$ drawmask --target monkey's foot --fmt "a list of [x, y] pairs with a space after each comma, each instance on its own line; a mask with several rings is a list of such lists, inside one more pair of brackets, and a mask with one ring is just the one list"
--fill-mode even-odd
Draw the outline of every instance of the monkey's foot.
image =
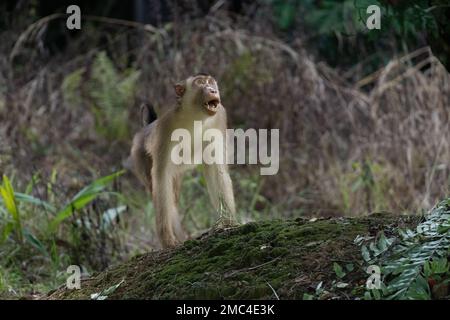
[[216, 222], [213, 227], [213, 230], [223, 229], [227, 229], [235, 227], [237, 227], [239, 224], [236, 220], [231, 218], [219, 217], [219, 218]]
[[167, 249], [174, 248], [179, 245], [180, 245], [181, 242], [174, 236], [168, 236], [170, 237], [165, 237], [161, 239], [161, 244], [163, 249]]

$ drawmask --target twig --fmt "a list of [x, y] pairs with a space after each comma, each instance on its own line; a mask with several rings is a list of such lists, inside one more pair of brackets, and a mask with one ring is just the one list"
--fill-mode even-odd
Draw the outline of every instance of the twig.
[[[15, 43], [9, 58], [11, 62], [17, 54], [22, 44], [30, 38], [32, 34], [37, 32], [41, 28], [49, 22], [60, 18], [64, 18], [68, 15], [61, 13], [56, 13], [42, 18], [28, 26], [28, 28], [20, 35], [18, 39]], [[142, 29], [146, 31], [154, 33], [158, 33], [166, 36], [165, 30], [157, 28], [149, 24], [145, 24], [133, 21], [126, 20], [120, 19], [97, 16], [88, 15], [84, 15], [83, 18], [84, 20], [93, 21], [112, 24], [135, 28]]]
[[225, 275], [224, 278], [228, 278], [238, 273], [243, 272], [251, 271], [266, 265], [274, 262], [280, 259], [280, 257], [278, 257], [274, 259], [259, 265], [253, 267], [236, 270], [233, 271]]
[[270, 283], [266, 281], [267, 284], [271, 289], [275, 296], [277, 300], [281, 300], [280, 299], [278, 295], [274, 289], [270, 284]]

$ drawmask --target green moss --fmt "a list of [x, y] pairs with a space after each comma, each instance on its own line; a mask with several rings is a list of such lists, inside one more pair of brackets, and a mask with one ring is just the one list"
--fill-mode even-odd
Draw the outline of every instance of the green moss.
[[[353, 244], [354, 237], [368, 233], [376, 225], [382, 228], [384, 222], [391, 227], [395, 218], [375, 216], [357, 219], [322, 219], [312, 222], [302, 219], [284, 221], [278, 220], [250, 223], [234, 229], [218, 231], [209, 236], [186, 241], [184, 245], [172, 251], [160, 251], [138, 256], [128, 262], [108, 270], [83, 283], [81, 290], [72, 291], [61, 289], [51, 295], [51, 299], [70, 299], [89, 298], [90, 294], [99, 292], [118, 283], [124, 278], [125, 282], [108, 298], [115, 299], [266, 299], [274, 298], [273, 288], [282, 299], [302, 298], [304, 292], [310, 292], [322, 280], [325, 286], [335, 280], [332, 265], [334, 261], [361, 261], [360, 249]], [[355, 287], [367, 277], [364, 272], [356, 269], [348, 281], [354, 281]]]

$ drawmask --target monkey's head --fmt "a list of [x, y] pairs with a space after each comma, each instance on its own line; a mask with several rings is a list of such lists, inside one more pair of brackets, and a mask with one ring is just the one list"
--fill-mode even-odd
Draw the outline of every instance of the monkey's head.
[[180, 82], [175, 85], [175, 90], [177, 97], [182, 106], [192, 107], [203, 112], [205, 112], [209, 115], [213, 115], [216, 113], [221, 102], [218, 86], [216, 81], [212, 76], [205, 74], [196, 74], [198, 75], [192, 76], [185, 80]]

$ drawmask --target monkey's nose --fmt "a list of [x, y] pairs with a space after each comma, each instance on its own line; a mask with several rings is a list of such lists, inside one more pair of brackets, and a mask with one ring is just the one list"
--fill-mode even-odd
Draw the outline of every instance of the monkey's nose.
[[210, 88], [209, 91], [211, 94], [217, 94], [217, 90], [213, 88]]

